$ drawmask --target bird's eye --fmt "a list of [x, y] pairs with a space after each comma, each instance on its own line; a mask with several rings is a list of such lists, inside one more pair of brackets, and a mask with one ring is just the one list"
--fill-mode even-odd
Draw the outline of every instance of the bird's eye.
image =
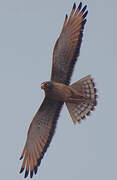
[[48, 87], [49, 87], [48, 83], [46, 83], [45, 86]]
[[46, 88], [51, 89], [53, 88], [51, 87], [53, 87], [51, 83], [47, 83], [46, 86]]

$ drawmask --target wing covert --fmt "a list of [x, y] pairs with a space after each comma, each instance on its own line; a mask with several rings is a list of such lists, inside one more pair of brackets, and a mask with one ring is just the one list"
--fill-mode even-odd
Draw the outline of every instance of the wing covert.
[[37, 112], [34, 117], [31, 123], [28, 131], [26, 143], [20, 159], [24, 158], [23, 159], [23, 161], [22, 166], [20, 172], [21, 174], [25, 168], [25, 173], [24, 177], [27, 177], [30, 170], [30, 177], [32, 177], [34, 172], [36, 175], [38, 167], [39, 166], [44, 155], [50, 143], [53, 136], [55, 130], [58, 117], [63, 103], [47, 99], [48, 98], [45, 98], [42, 104]]
[[79, 54], [81, 44], [82, 40], [84, 25], [86, 22], [86, 18], [88, 11], [86, 11], [87, 6], [84, 6], [84, 8], [82, 8], [82, 4], [81, 2], [76, 10], [76, 4], [74, 3], [69, 19], [67, 17], [67, 15], [66, 15], [62, 30], [62, 31], [57, 41], [56, 41], [53, 53], [52, 65], [51, 80], [54, 81], [62, 83], [69, 84], [70, 80], [73, 70], [75, 63]]

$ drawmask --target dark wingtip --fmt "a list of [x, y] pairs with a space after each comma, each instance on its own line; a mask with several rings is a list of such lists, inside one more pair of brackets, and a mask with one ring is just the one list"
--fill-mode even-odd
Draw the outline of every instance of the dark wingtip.
[[26, 178], [28, 176], [29, 172], [29, 171], [26, 170], [25, 173], [24, 178]]
[[38, 169], [37, 166], [34, 168], [35, 175], [36, 174]]
[[82, 10], [83, 13], [86, 9], [87, 7], [87, 6], [86, 4]]
[[83, 17], [83, 19], [87, 16], [88, 12], [88, 10], [87, 10], [82, 17]]
[[38, 159], [37, 167], [38, 166], [40, 166], [41, 160], [43, 158]]
[[30, 178], [34, 177], [33, 176], [33, 171], [30, 171]]
[[84, 21], [82, 23], [82, 31], [84, 28], [85, 23], [86, 25], [87, 20], [88, 19], [84, 19]]
[[22, 167], [19, 173], [22, 173], [24, 171], [24, 167], [23, 169]]
[[87, 20], [88, 19], [84, 19], [82, 23], [82, 27], [80, 31], [81, 31], [81, 34], [83, 32], [85, 24], [86, 24]]
[[24, 157], [22, 155], [19, 160], [20, 160]]
[[79, 11], [80, 10], [82, 6], [82, 2], [81, 1], [78, 7]]
[[66, 13], [66, 18], [67, 20], [68, 16]]
[[73, 8], [74, 9], [76, 9], [76, 3], [74, 1]]

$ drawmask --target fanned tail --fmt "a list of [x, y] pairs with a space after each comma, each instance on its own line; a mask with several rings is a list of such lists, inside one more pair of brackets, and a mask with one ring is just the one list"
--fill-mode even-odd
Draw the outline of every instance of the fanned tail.
[[93, 80], [90, 75], [89, 75], [85, 77], [73, 84], [70, 86], [73, 88], [78, 92], [82, 94], [86, 97], [86, 98], [85, 102], [84, 100], [80, 102], [72, 103], [66, 103], [66, 105], [71, 116], [74, 123], [79, 122], [80, 122], [80, 120], [85, 118], [87, 114], [88, 116], [92, 110], [93, 111], [95, 106], [97, 105], [97, 100], [96, 100], [97, 98], [95, 84]]

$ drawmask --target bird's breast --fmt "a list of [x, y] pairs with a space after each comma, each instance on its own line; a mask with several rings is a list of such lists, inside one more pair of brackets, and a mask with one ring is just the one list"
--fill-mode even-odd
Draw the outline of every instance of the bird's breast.
[[68, 98], [69, 97], [71, 96], [71, 92], [69, 88], [69, 86], [59, 83], [57, 83], [55, 84], [53, 89], [47, 93], [48, 98], [59, 101], [64, 101], [65, 102]]

